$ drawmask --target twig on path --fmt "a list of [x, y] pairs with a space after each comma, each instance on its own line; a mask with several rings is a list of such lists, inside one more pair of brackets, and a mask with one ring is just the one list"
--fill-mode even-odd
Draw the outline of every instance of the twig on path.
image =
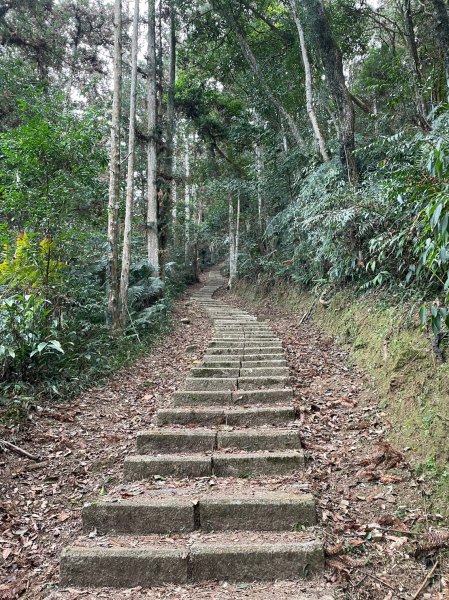
[[427, 587], [430, 581], [434, 574], [437, 567], [438, 567], [439, 563], [440, 562], [436, 561], [432, 568], [426, 576], [425, 578], [418, 589], [415, 593], [412, 598], [412, 600], [416, 600]]
[[28, 452], [25, 450], [13, 444], [12, 443], [2, 439], [0, 439], [0, 447], [7, 448], [11, 451], [17, 454], [28, 458], [32, 460], [39, 461], [41, 460], [39, 456], [33, 455]]

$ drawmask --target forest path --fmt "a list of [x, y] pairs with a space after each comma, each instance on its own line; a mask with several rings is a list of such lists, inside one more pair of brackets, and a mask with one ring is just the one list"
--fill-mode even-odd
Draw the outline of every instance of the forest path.
[[[157, 410], [154, 426], [137, 434], [137, 454], [126, 458], [124, 476], [129, 487], [126, 494], [111, 495], [85, 507], [82, 514], [85, 535], [63, 551], [61, 562], [61, 585], [68, 587], [148, 588], [168, 584], [183, 585], [214, 581], [236, 582], [245, 589], [255, 582], [287, 580], [288, 596], [306, 600], [304, 588], [293, 590], [288, 581], [307, 579], [322, 572], [324, 564], [323, 544], [316, 526], [315, 502], [312, 495], [301, 491], [304, 460], [299, 434], [298, 414], [293, 405], [293, 390], [288, 387], [288, 371], [280, 342], [267, 325], [244, 311], [232, 308], [211, 295], [225, 283], [218, 271], [212, 270], [205, 286], [191, 298], [204, 308], [214, 325], [214, 335], [200, 365], [193, 367], [182, 389], [173, 394], [169, 407]], [[172, 479], [174, 487], [157, 491], [144, 489], [146, 481]], [[265, 585], [263, 594], [256, 591], [254, 597], [267, 598], [283, 592], [278, 586], [271, 589]], [[143, 486], [136, 497], [136, 484]], [[329, 600], [329, 596], [319, 595], [320, 600]]]
[[[325, 598], [336, 584], [335, 598], [358, 600], [410, 600], [429, 571], [427, 562], [413, 557], [422, 540], [415, 532], [428, 525], [438, 526], [438, 518], [423, 502], [428, 490], [407, 463], [407, 452], [398, 453], [384, 441], [391, 428], [379, 408], [377, 395], [369, 390], [364, 374], [349, 363], [347, 353], [311, 324], [299, 324], [298, 315], [285, 312], [268, 298], [258, 306], [222, 289], [214, 295], [229, 307], [257, 315], [259, 321], [267, 323], [282, 344], [289, 370], [289, 385], [294, 391], [293, 403], [300, 416], [299, 432], [307, 460], [305, 468], [289, 475], [251, 479], [228, 477], [199, 477], [192, 480], [162, 476], [135, 482], [123, 482], [123, 462], [134, 450], [136, 431], [153, 429], [154, 410], [166, 409], [176, 391], [181, 387], [193, 365], [196, 369], [210, 341], [211, 325], [202, 308], [186, 294], [177, 301], [174, 311], [174, 329], [145, 356], [103, 384], [66, 403], [45, 405], [32, 414], [27, 427], [3, 428], [1, 435], [43, 458], [38, 464], [11, 453], [0, 454], [0, 541], [0, 598], [8, 600], [15, 598], [63, 600], [106, 599], [218, 600], [248, 598], [256, 600]], [[89, 590], [59, 586], [60, 549], [72, 543], [80, 533], [79, 507], [87, 500], [135, 501], [152, 494], [171, 499], [206, 495], [213, 499], [228, 492], [259, 495], [262, 485], [263, 493], [288, 491], [315, 496], [330, 568], [311, 581], [286, 581], [233, 584], [214, 582], [167, 584], [146, 590], [99, 588]], [[447, 579], [437, 579], [435, 587], [426, 589], [423, 598], [448, 598]], [[92, 531], [88, 543], [119, 544], [121, 539], [101, 536]], [[182, 535], [174, 534], [164, 539], [171, 548]], [[237, 545], [242, 540], [234, 533], [230, 541]], [[192, 541], [198, 532], [190, 532]]]

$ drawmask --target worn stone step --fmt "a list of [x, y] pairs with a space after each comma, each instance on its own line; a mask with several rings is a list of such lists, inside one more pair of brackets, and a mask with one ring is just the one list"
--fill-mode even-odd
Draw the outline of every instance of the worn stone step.
[[184, 584], [188, 582], [188, 561], [184, 548], [177, 549], [166, 547], [141, 546], [137, 548], [129, 547], [114, 547], [110, 548], [96, 547], [67, 547], [62, 551], [60, 569], [60, 581], [62, 586], [128, 588], [141, 587], [145, 588], [169, 583], [176, 584]]
[[[117, 502], [94, 502], [83, 507], [82, 514], [83, 532], [88, 533], [96, 531], [98, 535], [139, 535], [179, 533], [190, 532], [197, 528], [194, 513], [194, 503], [187, 497], [176, 498], [151, 497], [128, 500], [121, 499]], [[309, 507], [305, 507], [306, 514]]]
[[268, 493], [251, 496], [210, 496], [200, 499], [198, 504], [199, 512], [199, 522], [201, 530], [210, 531], [242, 530], [263, 531], [293, 531], [303, 527], [311, 526], [316, 524], [316, 511], [314, 498], [310, 493], [305, 495]]
[[210, 377], [215, 378], [238, 378], [240, 370], [239, 368], [213, 367], [208, 367], [202, 366], [198, 367], [192, 368], [189, 374], [191, 377], [206, 378]]
[[242, 362], [253, 361], [277, 360], [284, 360], [284, 354], [279, 352], [274, 352], [269, 354], [262, 351], [253, 351], [246, 349], [244, 353], [242, 359], [241, 357]]
[[232, 392], [232, 404], [237, 405], [266, 404], [276, 404], [281, 402], [285, 405], [292, 400], [294, 397], [293, 389], [287, 387], [280, 389], [243, 390], [240, 389]]
[[240, 369], [239, 374], [240, 377], [257, 377], [255, 378], [264, 377], [288, 377], [289, 373], [289, 369], [286, 367], [260, 367], [246, 368], [242, 366]]
[[245, 390], [255, 390], [265, 388], [275, 389], [278, 388], [282, 388], [286, 386], [288, 382], [288, 377], [284, 376], [273, 376], [257, 377], [246, 376], [238, 378], [238, 389]]
[[211, 359], [203, 360], [202, 366], [209, 368], [231, 368], [240, 369], [240, 360], [233, 360], [221, 359], [215, 356], [215, 360]]
[[253, 452], [247, 452], [235, 454], [224, 454], [214, 453], [213, 458], [213, 472], [216, 477], [260, 477], [275, 476], [279, 477], [292, 474], [303, 469], [304, 465], [304, 454], [300, 451], [280, 451], [271, 453]]
[[[246, 345], [245, 343], [244, 350], [244, 356], [258, 354], [263, 354], [267, 355], [274, 354], [282, 354], [282, 347], [280, 344], [278, 345], [262, 346], [264, 345]], [[211, 352], [214, 348], [211, 348], [207, 351]]]
[[184, 408], [162, 409], [158, 411], [156, 416], [158, 425], [169, 425], [173, 424], [186, 425], [200, 425], [205, 426], [210, 425], [215, 426], [226, 425], [238, 427], [281, 424], [293, 421], [296, 417], [296, 413], [294, 408], [289, 406], [272, 406], [274, 407], [240, 408], [227, 409], [221, 408]]
[[210, 476], [212, 472], [211, 458], [204, 455], [191, 455], [187, 456], [169, 455], [163, 455], [158, 456], [140, 455], [129, 456], [125, 459], [124, 468], [124, 481], [133, 481], [152, 478], [155, 476], [167, 476], [183, 478], [186, 477], [203, 477]]
[[276, 360], [268, 360], [262, 361], [264, 360], [258, 361], [259, 360], [251, 361], [243, 360], [241, 364], [242, 369], [249, 368], [247, 369], [258, 368], [272, 368], [283, 367], [287, 366], [287, 361], [284, 359], [280, 359]]
[[203, 364], [207, 364], [210, 362], [224, 362], [228, 361], [237, 362], [240, 364], [243, 358], [243, 351], [239, 354], [205, 354], [203, 358]]
[[171, 546], [164, 545], [116, 546], [114, 542], [110, 547], [96, 546], [74, 546], [64, 549], [61, 558], [61, 585], [65, 587], [94, 587], [128, 588], [139, 587], [146, 588], [166, 584], [178, 585], [213, 580], [244, 582], [304, 579], [320, 572], [324, 567], [324, 554], [322, 541], [311, 536], [298, 536], [298, 541], [283, 541], [282, 535], [270, 533], [270, 542], [261, 536], [260, 541], [255, 540], [255, 534], [240, 534], [238, 544], [223, 537], [217, 541], [195, 541], [190, 546], [180, 541]]
[[139, 455], [149, 454], [159, 454], [190, 453], [211, 452], [217, 447], [217, 432], [213, 430], [197, 429], [193, 430], [169, 429], [159, 428], [154, 430], [143, 431], [137, 432], [137, 451]]
[[239, 355], [239, 354], [243, 355], [244, 349], [243, 345], [238, 346], [226, 348], [214, 347], [209, 347], [207, 350], [207, 354], [208, 356], [213, 355]]
[[173, 406], [191, 406], [200, 405], [205, 406], [209, 405], [230, 406], [233, 404], [231, 391], [181, 391], [175, 392], [172, 396], [172, 402]]
[[99, 535], [135, 535], [142, 536], [156, 534], [187, 533], [195, 530], [206, 531], [297, 531], [302, 527], [312, 526], [316, 524], [316, 513], [314, 497], [310, 494], [289, 494], [272, 492], [253, 495], [201, 495], [174, 497], [158, 496], [154, 495], [124, 500], [119, 498], [117, 502], [99, 500], [83, 507], [82, 514], [83, 531], [87, 534], [94, 531]]
[[243, 342], [243, 340], [213, 340], [215, 339], [211, 340], [209, 344], [209, 348], [224, 348], [241, 347]]
[[275, 428], [247, 429], [235, 429], [227, 431], [218, 431], [213, 429], [193, 428], [186, 430], [165, 428], [137, 432], [137, 451], [139, 455], [151, 454], [202, 453], [210, 453], [217, 449], [233, 448], [244, 451], [266, 451], [300, 449], [301, 445], [298, 431]]
[[185, 380], [184, 390], [189, 391], [225, 391], [235, 389], [237, 384], [237, 377], [229, 378], [214, 378], [190, 377]]
[[217, 434], [217, 449], [235, 448], [246, 452], [269, 451], [298, 450], [301, 448], [301, 444], [298, 430], [266, 429], [238, 429], [230, 431], [219, 431]]

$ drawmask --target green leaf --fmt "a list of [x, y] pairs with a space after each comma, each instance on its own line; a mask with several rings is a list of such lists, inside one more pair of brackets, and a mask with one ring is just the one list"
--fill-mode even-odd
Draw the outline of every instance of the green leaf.
[[52, 341], [48, 342], [48, 346], [53, 348], [57, 351], [61, 353], [64, 353], [64, 351], [59, 341], [57, 340], [50, 340]]
[[427, 309], [425, 305], [424, 304], [420, 307], [419, 314], [420, 322], [423, 327], [427, 324]]

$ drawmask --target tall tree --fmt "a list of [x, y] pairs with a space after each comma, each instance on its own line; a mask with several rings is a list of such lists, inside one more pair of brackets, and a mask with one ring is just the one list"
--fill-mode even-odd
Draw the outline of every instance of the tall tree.
[[314, 45], [323, 65], [326, 78], [334, 105], [339, 127], [340, 149], [340, 158], [346, 170], [348, 179], [353, 185], [358, 183], [358, 169], [354, 153], [355, 147], [355, 115], [352, 100], [346, 86], [343, 68], [342, 54], [333, 37], [325, 10], [321, 0], [303, 0], [303, 4], [307, 21], [312, 35]]
[[322, 158], [324, 162], [330, 161], [330, 157], [326, 148], [326, 144], [322, 133], [319, 126], [314, 103], [312, 74], [310, 62], [306, 45], [304, 32], [297, 4], [297, 0], [289, 0], [293, 16], [299, 36], [302, 60], [304, 68], [305, 76], [306, 106], [307, 111], [312, 127], [315, 139]]
[[131, 241], [132, 219], [134, 200], [134, 177], [135, 163], [136, 119], [137, 77], [138, 30], [139, 22], [139, 0], [135, 0], [134, 7], [131, 59], [131, 76], [130, 99], [128, 143], [128, 155], [127, 176], [125, 217], [123, 239], [122, 262], [120, 284], [119, 309], [119, 324], [122, 329], [126, 326], [128, 311], [128, 297], [129, 277], [131, 261]]
[[165, 171], [164, 176], [165, 180], [165, 184], [160, 195], [161, 200], [161, 204], [159, 208], [160, 254], [161, 271], [163, 276], [167, 251], [172, 212], [173, 170], [174, 137], [175, 127], [175, 95], [176, 61], [176, 36], [175, 13], [175, 6], [173, 0], [169, 0], [169, 56], [168, 75], [167, 98], [166, 125], [166, 150]]
[[120, 176], [120, 135], [121, 101], [122, 61], [122, 27], [121, 0], [115, 0], [114, 9], [114, 57], [113, 70], [114, 76], [111, 133], [111, 146], [109, 172], [108, 227], [107, 235], [108, 241], [108, 249], [107, 253], [109, 293], [108, 302], [108, 316], [113, 329], [118, 329], [119, 323], [119, 281], [118, 277], [119, 237], [119, 222]]
[[444, 65], [446, 80], [446, 96], [449, 97], [449, 18], [447, 5], [444, 0], [432, 0], [434, 11], [436, 33], [442, 55], [443, 55]]
[[147, 151], [147, 214], [146, 219], [147, 249], [148, 261], [157, 276], [159, 273], [159, 252], [158, 219], [157, 174], [157, 99], [156, 80], [157, 76], [156, 55], [155, 0], [148, 0], [148, 27], [147, 50], [147, 76], [148, 88], [147, 92], [148, 112], [148, 135], [149, 137]]

